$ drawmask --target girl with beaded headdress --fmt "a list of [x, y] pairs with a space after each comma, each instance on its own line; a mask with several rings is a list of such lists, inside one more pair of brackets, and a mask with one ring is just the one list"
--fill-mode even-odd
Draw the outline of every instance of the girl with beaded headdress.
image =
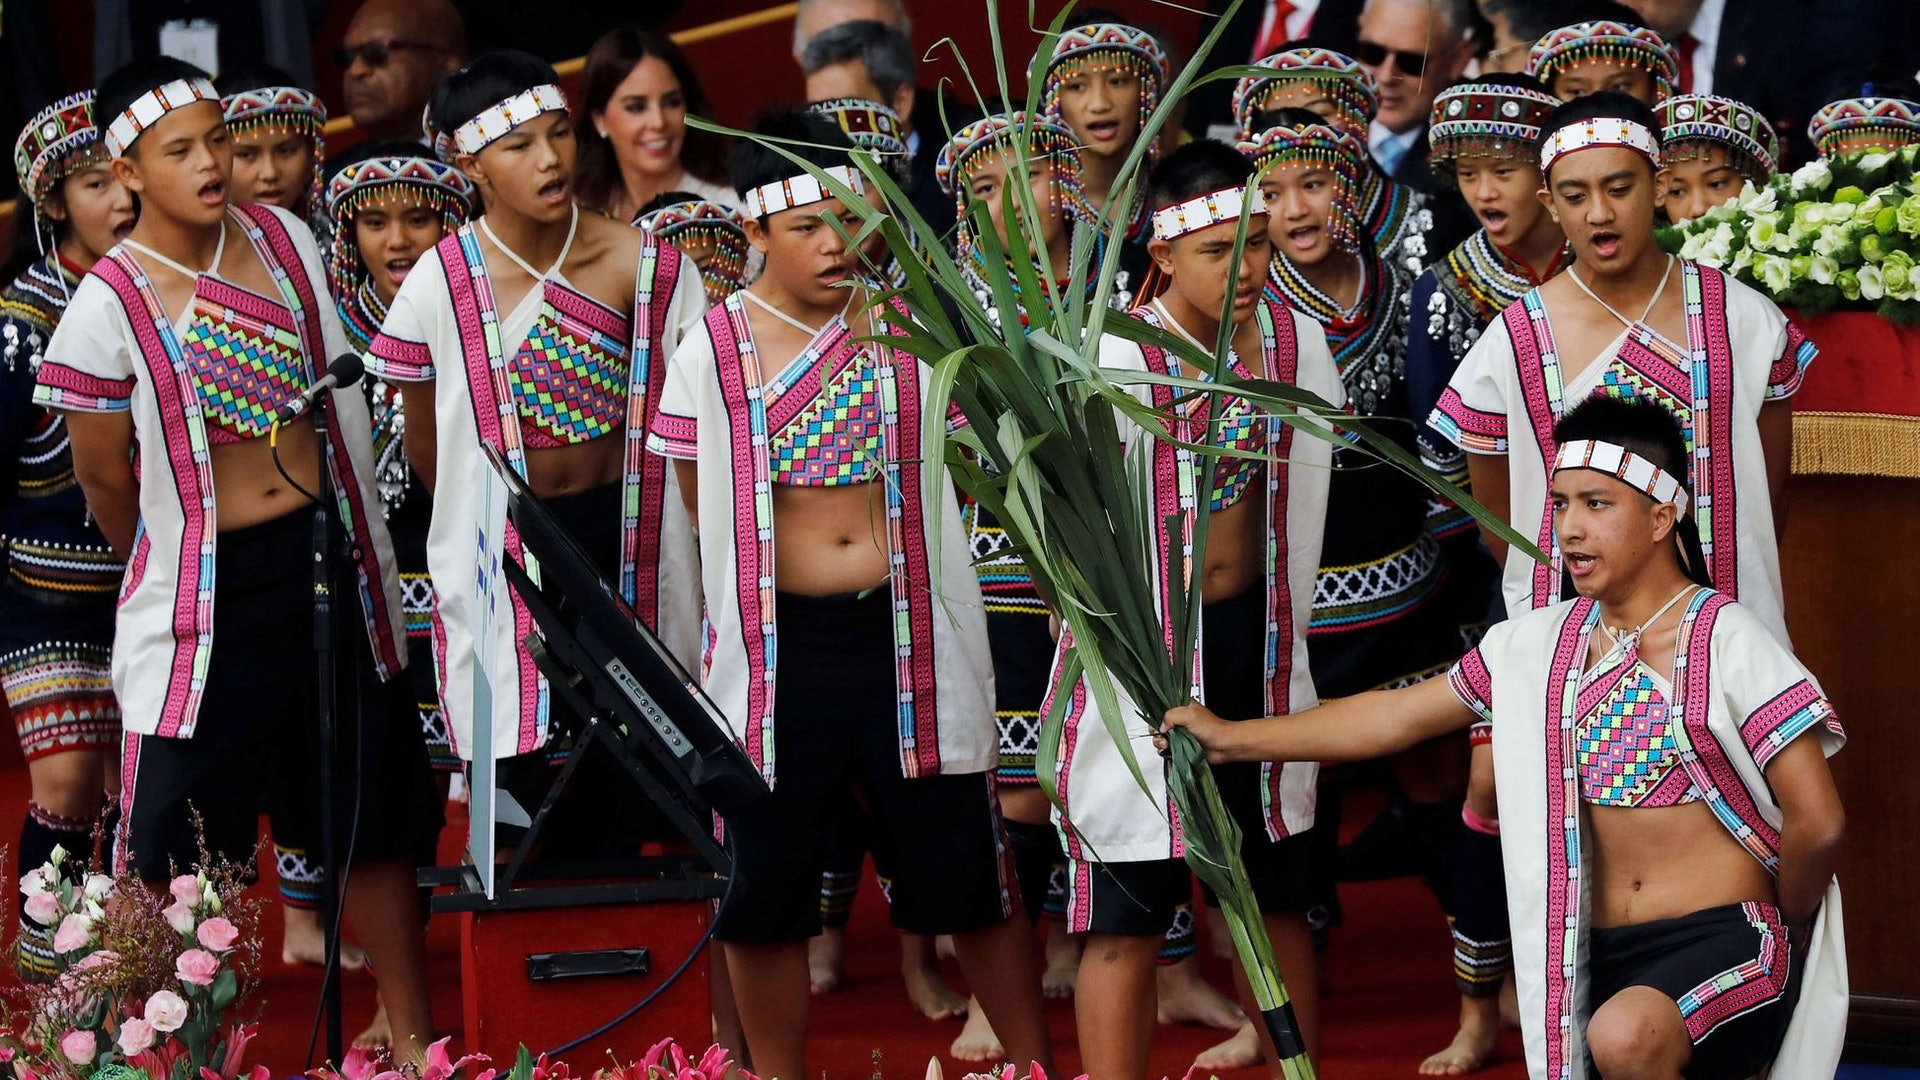
[[[1541, 184], [1536, 148], [1542, 123], [1559, 103], [1523, 73], [1485, 76], [1444, 90], [1435, 98], [1428, 130], [1435, 173], [1456, 186], [1483, 226], [1421, 275], [1414, 285], [1406, 360], [1410, 417], [1425, 417], [1481, 330], [1524, 292], [1564, 270], [1573, 261], [1563, 233], [1536, 195]], [[1490, 804], [1460, 804], [1460, 765], [1467, 743], [1458, 739], [1433, 750], [1450, 756], [1444, 796], [1409, 801], [1415, 819], [1432, 826], [1431, 849], [1451, 853], [1450, 891], [1443, 891], [1453, 937], [1455, 984], [1461, 995], [1460, 1024], [1452, 1043], [1423, 1062], [1424, 1074], [1477, 1070], [1489, 1057], [1499, 1029], [1499, 994], [1511, 971], [1499, 874], [1498, 836], [1483, 827], [1495, 815]], [[1468, 646], [1484, 633], [1497, 599], [1499, 571], [1482, 549], [1472, 519], [1452, 504], [1435, 499], [1430, 503], [1429, 530], [1444, 546], [1449, 572], [1442, 599]], [[1420, 458], [1432, 470], [1456, 484], [1467, 485], [1465, 454], [1424, 424], [1418, 435]], [[1423, 786], [1410, 774], [1427, 754], [1400, 754], [1391, 761], [1404, 791]]]
[[216, 81], [234, 147], [232, 191], [234, 204], [262, 203], [282, 207], [307, 223], [324, 248], [332, 231], [324, 196], [326, 106], [315, 92], [293, 85], [292, 77], [280, 69], [264, 66], [223, 73]]
[[[59, 846], [76, 858], [67, 865], [86, 871], [120, 733], [120, 714], [111, 683], [110, 654], [122, 563], [91, 518], [74, 470], [67, 426], [60, 414], [43, 409], [31, 400], [41, 360], [83, 274], [133, 228], [133, 199], [110, 171], [92, 119], [93, 95], [89, 90], [63, 98], [34, 115], [13, 144], [22, 202], [12, 220], [21, 259], [9, 261], [10, 282], [0, 292], [0, 523], [0, 681], [29, 772], [30, 794], [15, 853], [18, 874], [38, 869]], [[22, 915], [15, 961], [23, 978], [46, 979], [57, 973], [49, 929]]]
[[1913, 83], [1909, 81], [1903, 86], [1889, 87], [1879, 93], [1837, 100], [1824, 105], [1815, 113], [1808, 126], [1808, 135], [1822, 159], [1831, 159], [1849, 154], [1893, 150], [1920, 142], [1920, 101], [1916, 97], [1895, 96], [1891, 91], [1914, 94]]
[[1661, 124], [1663, 167], [1660, 177], [1660, 204], [1669, 220], [1676, 223], [1698, 218], [1714, 207], [1736, 198], [1746, 183], [1763, 188], [1776, 172], [1780, 158], [1779, 141], [1771, 123], [1757, 110], [1736, 100], [1710, 95], [1687, 94], [1667, 98], [1654, 109]]
[[[1100, 21], [1069, 28], [1054, 39], [1045, 72], [1041, 103], [1047, 119], [1071, 131], [1081, 158], [1083, 191], [1089, 206], [1133, 235], [1144, 227], [1145, 193], [1135, 191], [1136, 207], [1109, 207], [1115, 177], [1160, 101], [1170, 79], [1166, 53], [1152, 33], [1117, 21]], [[1154, 159], [1154, 150], [1149, 149], [1148, 163]]]
[[709, 201], [692, 192], [667, 192], [641, 210], [633, 225], [688, 254], [700, 272], [709, 304], [716, 304], [748, 283], [748, 259], [750, 248], [741, 211], [730, 205]]
[[1678, 58], [1670, 43], [1652, 29], [1609, 20], [1593, 20], [1558, 28], [1542, 36], [1529, 50], [1526, 73], [1539, 81], [1547, 91], [1563, 102], [1601, 91], [1619, 92], [1652, 106], [1676, 92], [1679, 82]]
[[[112, 675], [124, 727], [119, 855], [125, 869], [159, 883], [208, 854], [244, 867], [253, 865], [260, 812], [270, 810], [276, 839], [293, 850], [317, 850], [330, 809], [340, 836], [357, 827], [343, 896], [345, 913], [379, 974], [394, 1043], [404, 1053], [432, 1038], [415, 867], [441, 825], [402, 668], [406, 662], [397, 575], [385, 522], [373, 510], [371, 424], [359, 389], [319, 394], [314, 406], [332, 419], [323, 438], [313, 411], [285, 420], [280, 407], [300, 396], [347, 347], [326, 287], [324, 262], [309, 230], [282, 207], [229, 203], [232, 145], [217, 91], [201, 70], [170, 57], [130, 63], [102, 80], [95, 102], [112, 173], [139, 199], [139, 222], [80, 282], [41, 363], [34, 400], [66, 415], [76, 474], [104, 537], [129, 563], [115, 617]], [[318, 787], [315, 758], [323, 723], [314, 689], [314, 556], [317, 543], [348, 551], [332, 569], [337, 591], [339, 742], [342, 797], [328, 801]], [[331, 492], [327, 516], [338, 535], [318, 539], [313, 498], [325, 468]]]
[[[706, 309], [704, 291], [692, 260], [648, 235], [582, 207], [575, 197], [576, 134], [567, 99], [550, 65], [524, 52], [486, 53], [438, 83], [426, 119], [437, 154], [484, 194], [486, 210], [442, 239], [411, 266], [366, 354], [372, 374], [401, 388], [408, 460], [434, 496], [425, 554], [437, 602], [433, 633], [442, 711], [454, 750], [462, 759], [494, 758], [498, 788], [530, 810], [553, 780], [556, 754], [584, 721], [546, 681], [522, 641], [531, 617], [517, 593], [501, 598], [492, 619], [476, 583], [476, 534], [488, 528], [480, 495], [489, 449], [527, 481], [622, 600], [681, 658], [697, 657], [699, 617], [692, 532], [670, 471], [644, 450], [645, 425], [663, 387], [666, 355]], [[587, 776], [569, 785], [541, 842], [546, 858], [589, 857], [638, 849], [636, 791], [586, 759]], [[519, 536], [509, 522], [500, 541], [508, 558], [521, 559]], [[481, 707], [487, 707], [492, 736], [483, 743], [476, 735]], [[480, 677], [491, 687], [485, 699], [474, 688]]]

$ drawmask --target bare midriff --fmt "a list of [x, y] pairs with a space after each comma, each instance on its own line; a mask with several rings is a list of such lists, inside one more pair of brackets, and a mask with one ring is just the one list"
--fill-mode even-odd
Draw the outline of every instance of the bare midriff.
[[275, 466], [269, 439], [263, 436], [209, 447], [209, 458], [213, 480], [217, 531], [228, 532], [281, 517], [313, 503], [299, 488], [311, 492], [318, 491], [317, 438], [309, 417], [302, 417], [281, 428], [277, 438], [280, 461], [294, 482], [290, 483]]
[[873, 482], [827, 486], [772, 485], [775, 536], [775, 578], [778, 590], [801, 595], [824, 596], [867, 590], [887, 582], [889, 559], [884, 484]]
[[1236, 597], [1264, 579], [1266, 511], [1264, 472], [1258, 471], [1249, 481], [1244, 495], [1231, 505], [1210, 513], [1202, 582], [1202, 601], [1209, 603]]
[[1704, 909], [1748, 901], [1775, 903], [1777, 895], [1773, 878], [1727, 831], [1705, 801], [1660, 808], [1584, 805], [1593, 846], [1592, 912], [1595, 926], [1621, 926], [1683, 916]]
[[616, 433], [568, 446], [526, 449], [525, 454], [527, 477], [535, 495], [541, 498], [562, 497], [596, 489], [622, 479], [625, 439]]

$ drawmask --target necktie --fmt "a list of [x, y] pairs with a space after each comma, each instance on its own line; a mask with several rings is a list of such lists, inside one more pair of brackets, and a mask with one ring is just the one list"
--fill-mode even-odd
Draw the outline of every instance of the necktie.
[[1295, 10], [1295, 5], [1288, 0], [1271, 0], [1267, 8], [1267, 17], [1262, 26], [1251, 59], [1256, 62], [1279, 51], [1290, 38], [1287, 28], [1287, 20]]
[[1691, 33], [1685, 33], [1678, 40], [1678, 76], [1679, 92], [1685, 94], [1693, 92], [1694, 76], [1693, 67], [1695, 55], [1700, 43]]

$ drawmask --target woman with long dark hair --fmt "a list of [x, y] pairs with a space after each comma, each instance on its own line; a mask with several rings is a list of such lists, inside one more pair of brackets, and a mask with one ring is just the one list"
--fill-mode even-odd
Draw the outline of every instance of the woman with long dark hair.
[[688, 128], [688, 115], [706, 115], [710, 110], [698, 78], [686, 56], [669, 37], [638, 28], [621, 27], [602, 35], [586, 55], [575, 122], [579, 149], [573, 182], [580, 204], [629, 223], [659, 194], [682, 190], [725, 205], [737, 205], [737, 195], [724, 182], [724, 141], [717, 136]]

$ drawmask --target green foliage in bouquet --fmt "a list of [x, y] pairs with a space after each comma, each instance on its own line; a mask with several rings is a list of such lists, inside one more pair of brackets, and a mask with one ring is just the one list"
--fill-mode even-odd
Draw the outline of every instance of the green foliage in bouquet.
[[[1200, 598], [1198, 577], [1168, 597], [1173, 650], [1155, 602], [1153, 566], [1162, 558], [1180, 566], [1179, 523], [1172, 523], [1172, 550], [1156, 550], [1149, 438], [1123, 445], [1123, 424], [1191, 451], [1203, 475], [1223, 456], [1266, 458], [1266, 454], [1173, 439], [1174, 419], [1142, 401], [1148, 383], [1176, 388], [1175, 409], [1185, 412], [1199, 396], [1228, 393], [1249, 401], [1307, 437], [1363, 448], [1381, 464], [1411, 474], [1498, 531], [1519, 552], [1540, 557], [1534, 546], [1460, 490], [1435, 477], [1370, 419], [1352, 417], [1314, 394], [1271, 380], [1234, 378], [1225, 365], [1233, 330], [1227, 309], [1211, 353], [1111, 309], [1121, 244], [1146, 183], [1147, 150], [1173, 111], [1166, 107], [1203, 81], [1236, 79], [1260, 69], [1230, 66], [1202, 75], [1200, 65], [1231, 18], [1222, 15], [1146, 121], [1096, 223], [1075, 225], [1068, 267], [1052, 266], [1046, 250], [1029, 245], [1045, 219], [1028, 180], [1047, 163], [1031, 154], [1025, 136], [1008, 142], [1004, 243], [981, 202], [969, 207], [966, 223], [987, 267], [1009, 266], [1014, 277], [986, 274], [998, 318], [980, 306], [965, 273], [872, 153], [854, 152], [866, 184], [884, 194], [884, 211], [772, 140], [761, 139], [811, 174], [861, 220], [847, 240], [862, 244], [878, 233], [896, 255], [904, 281], [885, 298], [901, 300], [910, 315], [905, 321], [883, 308], [896, 333], [882, 340], [929, 363], [934, 373], [925, 391], [926, 484], [944, 483], [943, 471], [1001, 524], [1039, 591], [1072, 638], [1061, 679], [1086, 677], [1106, 725], [1144, 793], [1147, 785], [1132, 747], [1141, 731], [1125, 720], [1118, 694], [1133, 702], [1146, 731], [1159, 731], [1164, 711], [1188, 702]], [[1225, 809], [1201, 747], [1184, 731], [1171, 733], [1167, 785], [1178, 810], [1189, 864], [1220, 898], [1230, 932], [1289, 1077], [1312, 1076], [1242, 861], [1240, 828]], [[1157, 346], [1205, 379], [1103, 368], [1098, 361], [1103, 334]], [[1071, 3], [1042, 31], [1029, 4], [1029, 23], [1044, 36], [1027, 70], [1025, 112], [1037, 117], [1047, 58], [1063, 27], [1073, 26]], [[1063, 718], [1057, 709], [1043, 721], [1036, 772], [1052, 800]], [[996, 4], [986, 6], [998, 99], [1014, 103]], [[1207, 515], [1200, 513], [1193, 532], [1192, 565], [1203, 565]], [[1062, 279], [1092, 283], [1051, 297], [1041, 282]], [[954, 402], [967, 421], [956, 428], [938, 402]], [[978, 99], [987, 100], [964, 57], [957, 58]], [[1242, 211], [1235, 250], [1244, 242], [1251, 214]], [[693, 118], [696, 127], [752, 138]]]
[[1873, 311], [1894, 322], [1920, 325], [1920, 162], [1920, 144], [1893, 151], [1855, 153], [1834, 161], [1817, 160], [1758, 189], [1748, 184], [1738, 197], [1695, 220], [1662, 230], [1661, 241], [1666, 250], [1728, 272], [1785, 306], [1809, 315], [1842, 308]]

